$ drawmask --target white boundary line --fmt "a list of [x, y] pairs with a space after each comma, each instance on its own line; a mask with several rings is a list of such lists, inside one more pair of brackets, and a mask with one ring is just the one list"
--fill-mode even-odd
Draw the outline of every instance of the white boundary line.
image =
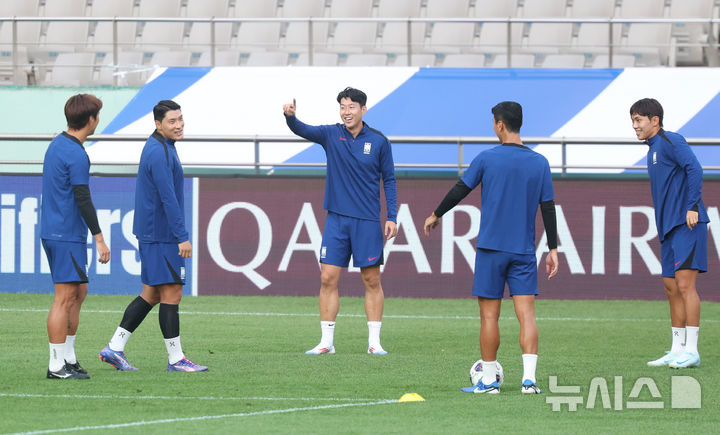
[[53, 399], [58, 398], [81, 399], [102, 399], [115, 400], [119, 399], [146, 400], [205, 400], [210, 401], [214, 400], [223, 401], [236, 401], [247, 400], [270, 401], [329, 401], [352, 402], [371, 402], [379, 399], [361, 398], [342, 398], [284, 397], [233, 397], [211, 396], [160, 396], [144, 395], [140, 396], [126, 395], [86, 395], [64, 394], [42, 394], [20, 393], [0, 393], [0, 397], [27, 398], [44, 398]]
[[[558, 321], [563, 322], [567, 321], [588, 322], [666, 322], [669, 320], [665, 317], [651, 318], [612, 318], [588, 317], [584, 318], [576, 317], [542, 317], [536, 317], [536, 321]], [[211, 315], [224, 316], [247, 316], [270, 317], [317, 317], [318, 313], [288, 313], [266, 312], [229, 312], [183, 311], [182, 315], [200, 315], [207, 316]], [[449, 316], [417, 315], [382, 315], [386, 319], [411, 319], [428, 320], [478, 320], [480, 316]], [[0, 307], [0, 312], [32, 312], [47, 313], [48, 309], [18, 308], [8, 308]], [[123, 311], [117, 310], [87, 310], [83, 309], [82, 313], [99, 313], [103, 314], [110, 313], [122, 315]], [[338, 314], [338, 317], [365, 318], [366, 314]], [[702, 319], [702, 323], [719, 323], [720, 319]], [[516, 320], [515, 316], [502, 316], [499, 320]]]
[[143, 426], [155, 424], [172, 423], [230, 418], [277, 414], [328, 409], [334, 409], [350, 407], [371, 406], [395, 403], [400, 403], [396, 400], [383, 400], [379, 401], [343, 404], [328, 405], [260, 411], [256, 412], [229, 414], [213, 415], [167, 419], [147, 421], [142, 420], [134, 422], [114, 424], [90, 426], [81, 426], [66, 428], [33, 431], [18, 433], [25, 435], [92, 430], [113, 429]]

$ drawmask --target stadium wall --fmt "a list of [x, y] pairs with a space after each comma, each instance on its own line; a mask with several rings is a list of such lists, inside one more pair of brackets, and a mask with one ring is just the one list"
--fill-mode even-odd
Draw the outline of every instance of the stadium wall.
[[[192, 234], [194, 257], [187, 264], [186, 294], [209, 295], [316, 295], [319, 287], [318, 255], [325, 213], [322, 209], [324, 178], [195, 178], [186, 180], [186, 220]], [[561, 273], [550, 282], [543, 278], [546, 246], [541, 219], [537, 223], [538, 256], [541, 298], [559, 299], [664, 299], [660, 275], [659, 249], [647, 179], [555, 179], [554, 184], [558, 215]], [[480, 194], [475, 190], [455, 210], [444, 217], [441, 225], [427, 238], [422, 233], [423, 222], [454, 182], [446, 179], [403, 178], [399, 180], [399, 236], [386, 244], [383, 284], [387, 297], [461, 298], [470, 296], [475, 237], [480, 219]], [[0, 177], [0, 292], [52, 292], [52, 282], [39, 238], [38, 216], [40, 177]], [[136, 294], [140, 288], [137, 242], [132, 234], [134, 178], [92, 178], [91, 187], [101, 225], [112, 252], [111, 262], [105, 266], [96, 261], [94, 249], [89, 249], [91, 292], [103, 294]], [[720, 301], [720, 293], [711, 278], [720, 267], [720, 180], [705, 181], [703, 195], [711, 217], [708, 248], [709, 273], [700, 277], [698, 286], [702, 300]], [[357, 269], [351, 268], [341, 277], [341, 295], [361, 296], [365, 293]]]

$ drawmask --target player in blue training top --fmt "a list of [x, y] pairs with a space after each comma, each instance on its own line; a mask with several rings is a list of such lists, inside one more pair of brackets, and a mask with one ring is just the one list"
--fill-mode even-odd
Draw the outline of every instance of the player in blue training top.
[[49, 263], [54, 286], [55, 296], [47, 321], [50, 355], [47, 377], [53, 379], [74, 378], [89, 379], [87, 372], [77, 361], [74, 346], [81, 306], [88, 292], [88, 275], [87, 247], [88, 229], [94, 237], [100, 263], [107, 263], [111, 255], [101, 232], [89, 188], [89, 176], [90, 160], [82, 144], [95, 130], [99, 122], [99, 113], [103, 104], [97, 97], [87, 94], [78, 94], [67, 100], [64, 110], [68, 129], [55, 137], [48, 147], [44, 159], [42, 180], [41, 221], [41, 241]]
[[698, 272], [707, 272], [707, 261], [708, 215], [702, 199], [702, 168], [686, 141], [681, 135], [663, 130], [663, 108], [656, 99], [646, 98], [634, 103], [630, 109], [632, 124], [638, 139], [648, 144], [647, 164], [658, 235], [661, 245], [662, 278], [670, 308], [672, 343], [670, 351], [660, 358], [647, 363], [651, 366], [669, 366], [673, 368], [697, 367], [700, 363], [698, 344], [700, 313], [700, 302], [696, 287]]
[[449, 192], [432, 215], [427, 218], [424, 225], [425, 234], [437, 226], [442, 216], [457, 204], [477, 186], [481, 185], [481, 220], [478, 237], [474, 272], [473, 295], [478, 297], [481, 318], [480, 345], [483, 364], [483, 375], [476, 385], [461, 390], [470, 393], [499, 394], [499, 385], [496, 380], [497, 370], [496, 359], [500, 340], [498, 322], [504, 289], [507, 282], [520, 326], [520, 343], [524, 370], [521, 392], [525, 394], [538, 394], [542, 391], [537, 387], [535, 374], [537, 361], [538, 331], [535, 318], [534, 303], [538, 291], [535, 249], [535, 221], [539, 204], [542, 213], [549, 251], [546, 260], [546, 271], [549, 280], [558, 273], [557, 228], [551, 175], [548, 162], [544, 157], [523, 145], [519, 133], [522, 123], [522, 109], [519, 103], [507, 101], [492, 107], [494, 130], [502, 144], [481, 153], [475, 157], [466, 173]]
[[341, 269], [348, 266], [351, 254], [354, 266], [361, 268], [362, 280], [365, 286], [365, 305], [369, 335], [367, 353], [381, 355], [387, 354], [380, 342], [380, 333], [384, 302], [384, 296], [380, 279], [380, 267], [383, 263], [383, 230], [380, 223], [380, 179], [382, 179], [386, 199], [387, 217], [384, 229], [384, 237], [388, 240], [396, 236], [397, 195], [391, 144], [383, 134], [364, 123], [362, 119], [367, 110], [365, 92], [352, 88], [347, 88], [337, 95], [342, 122], [334, 125], [309, 126], [296, 119], [296, 100], [283, 106], [287, 124], [295, 134], [321, 145], [327, 154], [327, 167], [326, 186], [323, 207], [328, 211], [320, 251], [321, 275], [321, 287], [319, 297], [322, 336], [319, 344], [305, 353], [314, 355], [335, 353], [334, 342], [334, 329], [339, 307], [338, 283]]
[[182, 296], [182, 288], [185, 283], [185, 258], [191, 257], [192, 249], [184, 218], [184, 173], [176, 151], [175, 142], [184, 138], [184, 122], [180, 105], [170, 100], [161, 100], [153, 109], [156, 129], [146, 142], [141, 155], [137, 176], [133, 232], [138, 239], [141, 264], [141, 280], [143, 284], [141, 294], [128, 305], [121, 322], [109, 343], [100, 353], [100, 358], [120, 370], [137, 370], [128, 361], [123, 351], [131, 335], [155, 305], [159, 303], [159, 322], [168, 354], [168, 371], [200, 372], [208, 370], [206, 366], [197, 365], [185, 357], [180, 343], [178, 307]]

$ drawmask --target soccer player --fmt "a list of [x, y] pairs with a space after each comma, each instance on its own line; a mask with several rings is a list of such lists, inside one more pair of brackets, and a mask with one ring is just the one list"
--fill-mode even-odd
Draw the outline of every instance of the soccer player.
[[632, 124], [638, 139], [648, 144], [647, 164], [658, 235], [661, 245], [662, 278], [670, 309], [672, 345], [670, 351], [660, 358], [648, 362], [648, 366], [668, 366], [674, 368], [697, 367], [700, 363], [698, 347], [700, 312], [700, 302], [696, 287], [698, 273], [707, 272], [707, 225], [709, 219], [702, 197], [702, 168], [683, 136], [663, 129], [663, 108], [656, 99], [646, 98], [637, 101], [629, 108]]
[[90, 161], [83, 144], [87, 137], [93, 134], [99, 122], [99, 113], [103, 103], [96, 97], [89, 94], [79, 94], [68, 99], [64, 109], [68, 129], [55, 137], [49, 145], [44, 158], [42, 181], [41, 220], [41, 239], [49, 264], [54, 285], [55, 295], [47, 320], [50, 356], [47, 378], [56, 379], [89, 379], [87, 372], [77, 361], [74, 346], [81, 306], [88, 292], [88, 276], [87, 243], [88, 228], [95, 239], [99, 262], [108, 263], [110, 254], [99, 225], [89, 188], [89, 175]]
[[474, 275], [473, 293], [478, 299], [481, 320], [480, 345], [483, 364], [483, 377], [473, 387], [462, 388], [462, 392], [496, 394], [500, 391], [496, 380], [497, 370], [496, 360], [500, 340], [498, 322], [504, 289], [507, 282], [520, 326], [520, 343], [524, 368], [521, 389], [523, 394], [540, 394], [535, 375], [538, 347], [538, 335], [534, 307], [535, 297], [538, 293], [535, 247], [535, 220], [539, 204], [544, 223], [549, 251], [545, 261], [549, 280], [558, 273], [557, 229], [552, 182], [549, 164], [545, 158], [522, 144], [519, 131], [522, 125], [522, 108], [517, 102], [505, 101], [492, 108], [494, 130], [502, 145], [486, 150], [475, 157], [466, 173], [448, 193], [436, 209], [425, 221], [424, 230], [426, 235], [439, 224], [441, 217], [456, 205], [477, 186], [481, 184], [481, 221], [478, 235]]
[[[365, 308], [369, 333], [367, 353], [378, 355], [387, 355], [380, 342], [380, 333], [384, 302], [384, 295], [380, 278], [380, 267], [383, 263], [383, 233], [387, 241], [396, 235], [397, 195], [391, 144], [383, 134], [364, 123], [362, 119], [367, 110], [365, 92], [348, 87], [337, 95], [342, 123], [331, 125], [311, 126], [303, 123], [296, 118], [296, 101], [284, 105], [283, 109], [287, 124], [294, 133], [323, 147], [327, 156], [327, 168], [326, 185], [323, 208], [328, 211], [320, 250], [321, 280], [319, 303], [322, 336], [319, 344], [305, 353], [314, 355], [335, 353], [334, 340], [334, 330], [339, 307], [338, 283], [341, 269], [348, 266], [351, 254], [354, 266], [361, 268], [361, 275], [365, 288]], [[381, 177], [386, 198], [387, 218], [383, 231], [380, 222], [380, 181]]]
[[156, 129], [148, 139], [142, 151], [137, 176], [133, 233], [138, 237], [141, 266], [142, 293], [127, 306], [120, 324], [109, 343], [99, 354], [100, 359], [114, 366], [119, 370], [137, 370], [128, 361], [123, 351], [131, 335], [155, 305], [159, 304], [159, 322], [168, 354], [168, 371], [198, 372], [209, 370], [206, 366], [198, 365], [186, 358], [182, 350], [179, 331], [179, 305], [182, 295], [182, 288], [185, 283], [185, 258], [191, 257], [192, 249], [184, 219], [183, 171], [174, 143], [184, 137], [184, 122], [180, 105], [170, 100], [161, 100], [153, 109]]

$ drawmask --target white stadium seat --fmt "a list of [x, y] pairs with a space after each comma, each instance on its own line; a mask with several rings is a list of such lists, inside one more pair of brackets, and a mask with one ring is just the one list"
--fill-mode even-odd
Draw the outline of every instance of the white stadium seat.
[[614, 16], [616, 0], [573, 0], [570, 12], [571, 16], [578, 18], [609, 18]]
[[[613, 68], [617, 68], [634, 67], [636, 59], [634, 55], [629, 55], [617, 54], [612, 57]], [[606, 54], [599, 54], [593, 59], [592, 68], [609, 68], [609, 56]]]
[[185, 67], [190, 66], [191, 58], [191, 53], [188, 51], [158, 51], [153, 54], [150, 62], [150, 66], [171, 67]]
[[468, 50], [472, 47], [476, 29], [475, 23], [461, 23], [437, 22], [433, 24], [429, 45], [430, 51], [449, 53], [455, 53]]
[[[436, 62], [436, 56], [433, 54], [423, 54], [419, 53], [417, 54], [413, 53], [409, 58], [410, 60], [410, 66], [423, 67], [433, 67]], [[408, 66], [408, 58], [407, 54], [398, 54], [392, 66]]]
[[355, 53], [369, 50], [374, 48], [376, 44], [377, 34], [377, 23], [371, 22], [339, 22], [334, 30], [333, 35], [328, 48], [334, 51], [350, 53]]
[[62, 53], [58, 54], [52, 67], [51, 73], [47, 75], [46, 80], [47, 84], [58, 86], [77, 86], [86, 85], [92, 81], [95, 53]]
[[90, 8], [89, 9], [89, 16], [100, 17], [128, 17], [133, 16], [134, 0], [93, 0]]
[[[571, 50], [572, 52], [587, 53], [608, 53], [609, 39], [609, 25], [602, 23], [598, 24], [594, 23], [582, 23], [579, 28], [575, 44]], [[613, 24], [613, 45], [617, 46], [621, 39], [621, 25]]]
[[237, 36], [234, 43], [240, 49], [245, 52], [262, 51], [271, 48], [277, 48], [279, 43], [281, 26], [279, 22], [242, 22], [238, 29]]
[[80, 17], [85, 16], [85, 11], [87, 0], [46, 0], [43, 15], [47, 17]]
[[280, 16], [288, 18], [293, 17], [297, 18], [310, 17], [321, 17], [325, 16], [325, 0], [284, 0], [282, 7], [279, 12]]
[[72, 22], [56, 21], [54, 22], [49, 22], [46, 31], [44, 42], [42, 45], [45, 49], [53, 51], [74, 51], [83, 47], [87, 44], [89, 33], [89, 22]]
[[[336, 66], [338, 62], [338, 56], [336, 53], [318, 52], [313, 53], [312, 66]], [[307, 52], [303, 52], [298, 55], [297, 61], [293, 64], [296, 66], [310, 66], [310, 61], [309, 56]]]
[[288, 59], [288, 54], [284, 52], [251, 52], [246, 63], [246, 66], [283, 66], [287, 65]]
[[537, 53], [557, 53], [563, 51], [567, 51], [570, 47], [572, 39], [572, 24], [568, 23], [532, 23], [528, 35], [527, 45], [522, 51]]
[[[682, 22], [673, 24], [672, 35], [677, 38], [678, 45], [677, 54], [677, 61], [686, 64], [698, 65], [703, 63], [704, 57], [703, 48], [699, 45], [708, 41], [709, 26], [704, 23], [691, 23]], [[669, 14], [670, 18], [708, 18], [713, 16], [713, 6], [714, 0], [676, 0], [671, 3]]]
[[567, 0], [524, 0], [522, 11], [522, 17], [527, 18], [541, 18], [566, 17], [566, 6]]
[[[236, 50], [216, 50], [215, 55], [215, 62], [214, 66], [236, 66], [240, 65], [240, 52]], [[210, 51], [203, 51], [201, 54], [196, 66], [201, 67], [208, 67], [213, 66], [211, 61], [212, 57]]]
[[[507, 50], [507, 23], [483, 23], [480, 29], [480, 35], [475, 50], [485, 53], [505, 53]], [[523, 25], [515, 23], [511, 25], [511, 42], [513, 50], [518, 50], [522, 40], [522, 35]]]
[[38, 16], [38, 0], [2, 0], [0, 3], [0, 16], [5, 17], [10, 17], [14, 16], [23, 17]]
[[[400, 53], [407, 52], [408, 42], [408, 26], [406, 22], [387, 22], [382, 27], [382, 36], [378, 44], [378, 48], [386, 52], [393, 52]], [[425, 27], [423, 23], [411, 23], [411, 46], [412, 51], [419, 51], [423, 49], [425, 37], [424, 32]]]
[[[101, 52], [111, 52], [113, 49], [113, 22], [99, 22], [93, 31], [93, 37], [89, 40], [88, 45], [90, 49]], [[134, 45], [136, 34], [137, 24], [130, 22], [117, 22], [117, 41], [119, 50], [123, 50]]]
[[330, 8], [330, 17], [336, 17], [353, 18], [370, 17], [372, 16], [373, 0], [332, 0]]
[[665, 0], [623, 0], [620, 9], [619, 16], [623, 18], [660, 18], [664, 16]]
[[[293, 22], [288, 24], [285, 30], [285, 34], [281, 42], [281, 47], [289, 51], [300, 52], [308, 50], [309, 26], [309, 22]], [[312, 22], [313, 45], [315, 49], [326, 49], [328, 40], [328, 24], [323, 22]]]
[[474, 16], [478, 18], [495, 18], [514, 17], [516, 10], [516, 1], [512, 0], [505, 1], [489, 0], [476, 0], [474, 8]]
[[[211, 23], [207, 22], [195, 22], [191, 25], [186, 44], [192, 51], [201, 52], [209, 47], [211, 43]], [[229, 23], [215, 22], [215, 41], [216, 47], [222, 48], [226, 48], [231, 45], [233, 24]]]
[[180, 22], [146, 22], [143, 27], [141, 37], [137, 42], [139, 47], [146, 51], [150, 51], [171, 49], [180, 47], [183, 43], [185, 24]]
[[480, 68], [485, 66], [486, 57], [484, 54], [447, 54], [444, 58], [440, 67], [467, 68]]
[[342, 65], [347, 66], [385, 66], [387, 63], [387, 56], [384, 54], [348, 54], [346, 62]]
[[[183, 15], [189, 18], [206, 18], [210, 17], [223, 18], [228, 16], [228, 0], [188, 0]], [[269, 2], [257, 1], [241, 1], [236, 3], [236, 10], [239, 5], [254, 4], [264, 4]]]
[[139, 17], [179, 17], [181, 8], [182, 0], [141, 0], [138, 12]]
[[117, 65], [113, 65], [113, 59], [112, 54], [107, 54], [101, 63], [96, 85], [113, 85], [115, 76], [117, 73], [117, 81], [118, 85], [131, 86], [141, 86], [149, 75], [150, 69], [142, 65], [144, 54], [138, 51], [123, 51], [118, 53], [118, 61]]
[[[246, 0], [242, 1], [235, 1], [234, 12], [234, 16], [238, 18], [271, 18], [276, 16], [277, 10], [277, 2], [273, 0], [257, 0], [253, 1]], [[203, 0], [192, 0], [197, 1], [203, 2]]]
[[396, 17], [420, 17], [421, 1], [423, 0], [380, 0], [379, 3], [377, 16], [381, 18]]
[[544, 68], [581, 68], [585, 67], [586, 61], [585, 55], [581, 54], [548, 54], [544, 59], [540, 66]]
[[438, 18], [442, 17], [449, 18], [459, 18], [468, 16], [469, 8], [469, 0], [427, 0], [426, 11], [427, 18]]
[[531, 54], [513, 54], [509, 57], [512, 64], [508, 65], [508, 57], [504, 54], [496, 54], [488, 65], [487, 61], [485, 67], [496, 68], [504, 68], [508, 67], [517, 68], [533, 68], [535, 64], [535, 56]]

